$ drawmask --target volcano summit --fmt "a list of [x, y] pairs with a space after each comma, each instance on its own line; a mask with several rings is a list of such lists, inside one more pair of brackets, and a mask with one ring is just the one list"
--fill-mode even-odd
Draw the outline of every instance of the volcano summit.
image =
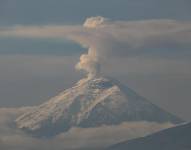
[[59, 133], [68, 131], [71, 127], [82, 127], [82, 128], [99, 127], [105, 125], [116, 125], [120, 124], [124, 122], [137, 122], [142, 121], [162, 123], [169, 122], [173, 124], [177, 124], [182, 122], [182, 120], [169, 113], [162, 109], [156, 106], [144, 98], [139, 95], [129, 88], [123, 85], [117, 81], [109, 78], [98, 76], [100, 77], [87, 78], [83, 79], [76, 83], [73, 87], [63, 91], [58, 95], [54, 97], [48, 101], [27, 111], [19, 117], [16, 120], [17, 127], [26, 131], [27, 132], [40, 136], [50, 136], [55, 135]]

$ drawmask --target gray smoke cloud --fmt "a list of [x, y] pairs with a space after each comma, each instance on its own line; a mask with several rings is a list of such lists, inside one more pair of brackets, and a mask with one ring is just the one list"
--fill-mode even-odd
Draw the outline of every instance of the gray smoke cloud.
[[143, 55], [148, 54], [167, 54], [172, 56], [177, 55], [183, 54], [186, 56], [191, 55], [191, 21], [164, 20], [155, 20], [133, 21], [115, 21], [99, 16], [97, 17], [91, 17], [86, 20], [83, 25], [59, 26], [51, 25], [53, 26], [20, 26], [4, 28], [0, 28], [0, 36], [13, 36], [20, 37], [43, 38], [66, 38], [74, 41], [80, 44], [88, 49], [87, 53], [82, 55], [79, 62], [75, 68], [84, 70], [88, 73], [88, 77], [92, 77], [100, 74], [100, 69], [107, 60], [116, 57], [131, 57]]
[[91, 78], [96, 76], [100, 74], [100, 65], [97, 55], [97, 50], [95, 49], [90, 48], [88, 51], [88, 53], [86, 54], [81, 55], [80, 60], [76, 66], [76, 69], [83, 70], [87, 71], [88, 73], [88, 78]]

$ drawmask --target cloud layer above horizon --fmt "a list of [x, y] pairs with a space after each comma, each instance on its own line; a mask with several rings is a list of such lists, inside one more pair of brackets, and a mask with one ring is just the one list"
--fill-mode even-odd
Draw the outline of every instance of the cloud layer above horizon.
[[160, 123], [142, 121], [138, 122], [123, 123], [119, 125], [109, 126], [104, 126], [93, 128], [73, 128], [67, 132], [63, 133], [51, 138], [40, 138], [34, 137], [25, 133], [17, 128], [16, 127], [14, 122], [15, 118], [21, 114], [28, 109], [32, 109], [29, 107], [25, 107], [21, 108], [0, 108], [0, 149], [13, 150], [40, 150], [38, 149], [45, 150], [50, 150], [54, 149], [59, 150], [77, 150], [94, 149], [96, 150], [110, 145], [118, 142], [150, 134], [166, 128], [172, 127], [174, 125], [168, 122], [159, 124]]
[[104, 63], [108, 61], [108, 55], [111, 60], [117, 57], [126, 57], [126, 58], [139, 56], [144, 55], [154, 55], [158, 56], [162, 55], [171, 56], [178, 56], [182, 55], [188, 58], [191, 54], [191, 21], [161, 20], [155, 20], [133, 21], [115, 21], [102, 17], [98, 16], [89, 18], [85, 21], [83, 25], [74, 25], [56, 26], [52, 25], [48, 26], [21, 26], [1, 28], [0, 31], [0, 36], [10, 37], [18, 37], [41, 38], [62, 38], [74, 41], [89, 49], [87, 54], [83, 54], [80, 59], [80, 61], [75, 68], [86, 70], [90, 76], [94, 76], [100, 73], [100, 69]]

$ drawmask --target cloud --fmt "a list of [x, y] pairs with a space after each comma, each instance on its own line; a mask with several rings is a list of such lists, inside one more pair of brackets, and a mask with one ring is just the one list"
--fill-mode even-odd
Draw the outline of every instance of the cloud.
[[110, 20], [106, 18], [98, 16], [99, 17], [92, 17], [87, 19], [83, 25], [59, 26], [51, 25], [53, 26], [21, 26], [4, 28], [0, 29], [0, 36], [32, 37], [33, 38], [37, 37], [40, 38], [66, 38], [74, 41], [89, 49], [87, 54], [83, 54], [80, 59], [80, 61], [77, 65], [77, 69], [82, 69], [88, 72], [90, 76], [97, 74], [102, 66], [102, 64], [108, 60], [114, 57], [124, 57], [128, 58], [134, 56], [138, 56], [148, 54], [154, 54], [158, 55], [165, 54], [169, 56], [182, 54], [186, 56], [191, 55], [191, 21], [163, 20], [155, 20], [133, 21], [116, 21]]
[[95, 49], [91, 49], [91, 47], [88, 51], [88, 53], [86, 54], [81, 55], [80, 60], [76, 66], [76, 68], [80, 70], [84, 70], [88, 72], [88, 78], [91, 78], [96, 76], [99, 75], [100, 71], [100, 66], [97, 55], [97, 51]]
[[86, 18], [88, 19], [84, 22], [83, 26], [87, 28], [95, 28], [104, 26], [109, 20], [108, 18], [100, 17], [102, 16], [98, 16], [96, 17]]
[[99, 51], [110, 51], [109, 53], [117, 51], [123, 47], [129, 47], [129, 49], [123, 49], [123, 53], [127, 52], [128, 53], [132, 50], [139, 48], [150, 47], [167, 47], [174, 47], [174, 45], [184, 46], [182, 45], [185, 44], [190, 46], [191, 27], [191, 22], [187, 21], [165, 20], [155, 20], [133, 21], [112, 21], [102, 17], [93, 17], [87, 19], [83, 25], [57, 26], [53, 25], [41, 26], [24, 26], [6, 27], [0, 29], [0, 36], [32, 37], [43, 38], [69, 38], [83, 45], [90, 47], [101, 47], [111, 44], [110, 47], [118, 43], [123, 45], [117, 49], [96, 49]]
[[166, 123], [160, 124], [152, 122], [139, 122], [123, 123], [119, 125], [115, 126], [104, 126], [96, 128], [73, 128], [69, 131], [65, 133], [62, 133], [59, 135], [50, 139], [38, 138], [33, 137], [17, 129], [14, 125], [14, 120], [19, 114], [28, 109], [33, 109], [29, 107], [27, 108], [1, 108], [0, 111], [0, 149], [13, 150], [40, 150], [38, 149], [45, 150], [50, 150], [54, 149], [58, 150], [69, 149], [91, 149], [95, 148], [96, 149], [102, 148], [109, 145], [117, 142], [142, 136], [155, 132], [159, 130], [174, 126], [170, 123]]

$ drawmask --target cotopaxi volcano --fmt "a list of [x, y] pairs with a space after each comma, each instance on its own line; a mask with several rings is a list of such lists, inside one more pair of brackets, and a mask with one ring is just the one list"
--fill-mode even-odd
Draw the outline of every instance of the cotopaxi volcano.
[[99, 127], [105, 125], [116, 125], [120, 124], [124, 122], [135, 122], [144, 121], [161, 123], [168, 122], [175, 124], [182, 122], [182, 120], [160, 108], [150, 102], [144, 98], [140, 96], [135, 92], [114, 79], [99, 76], [97, 77], [89, 78], [85, 78], [76, 83], [73, 87], [63, 91], [58, 95], [54, 97], [48, 101], [27, 111], [16, 119], [16, 123], [18, 128], [22, 129], [30, 133], [38, 135], [50, 136], [55, 135], [59, 133], [68, 131], [71, 127], [83, 127], [81, 128]]

